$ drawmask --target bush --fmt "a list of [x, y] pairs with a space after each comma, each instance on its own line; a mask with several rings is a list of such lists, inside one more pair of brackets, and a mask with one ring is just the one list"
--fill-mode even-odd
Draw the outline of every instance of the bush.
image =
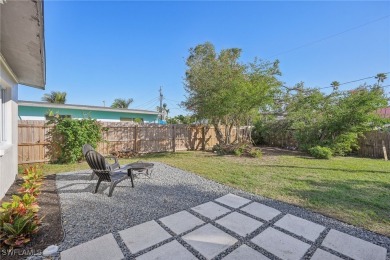
[[53, 129], [49, 132], [52, 142], [52, 152], [51, 150], [52, 159], [55, 159], [59, 163], [73, 163], [83, 159], [82, 151], [81, 147], [85, 144], [88, 143], [95, 147], [102, 139], [101, 133], [102, 129], [101, 125], [96, 120], [88, 118], [79, 120], [67, 118], [56, 118], [48, 123], [54, 123]]
[[330, 148], [318, 146], [316, 146], [309, 149], [309, 153], [314, 157], [318, 159], [330, 159], [332, 156], [332, 150]]
[[38, 216], [39, 207], [37, 201], [37, 197], [40, 192], [40, 188], [43, 177], [43, 173], [42, 169], [35, 166], [35, 167], [26, 168], [23, 175], [24, 182], [21, 189], [22, 195], [13, 195], [11, 201], [12, 202], [4, 202], [0, 208], [0, 242], [1, 246], [18, 247], [30, 241], [30, 236], [38, 232], [41, 221]]
[[260, 149], [252, 146], [251, 144], [243, 143], [239, 143], [241, 144], [236, 144], [224, 145], [218, 144], [213, 147], [212, 150], [219, 155], [234, 155], [239, 157], [243, 156], [247, 157], [260, 158], [262, 157], [262, 153]]
[[253, 146], [249, 152], [249, 156], [255, 158], [260, 158], [258, 159], [262, 158], [262, 151], [258, 148], [254, 148]]

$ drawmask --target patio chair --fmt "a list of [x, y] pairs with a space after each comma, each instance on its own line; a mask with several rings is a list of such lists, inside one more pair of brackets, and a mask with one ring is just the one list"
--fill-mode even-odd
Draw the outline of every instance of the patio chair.
[[99, 187], [102, 181], [112, 182], [110, 187], [108, 196], [111, 197], [114, 189], [117, 184], [126, 179], [129, 178], [131, 179], [132, 187], [134, 187], [133, 178], [131, 171], [128, 175], [128, 171], [125, 169], [112, 170], [111, 168], [107, 166], [105, 157], [93, 150], [91, 150], [86, 153], [85, 157], [89, 166], [90, 166], [94, 174], [95, 174], [99, 177], [94, 193], [96, 193]]
[[[120, 165], [118, 161], [117, 157], [113, 156], [107, 156], [104, 158], [109, 159], [113, 159], [114, 161], [114, 163], [110, 164], [106, 159], [106, 165], [112, 170], [116, 170], [114, 169], [120, 168]], [[88, 152], [95, 149], [89, 144], [84, 144], [82, 148], [82, 152], [84, 156], [85, 157], [87, 153]], [[93, 171], [90, 177], [90, 181], [91, 180], [94, 178], [95, 174]]]

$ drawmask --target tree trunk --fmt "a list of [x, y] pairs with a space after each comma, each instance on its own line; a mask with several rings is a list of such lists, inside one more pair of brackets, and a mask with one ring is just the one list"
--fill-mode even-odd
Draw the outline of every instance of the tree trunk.
[[224, 141], [223, 135], [218, 123], [213, 123], [214, 129], [215, 129], [216, 137], [218, 141], [219, 144], [225, 144], [225, 139]]

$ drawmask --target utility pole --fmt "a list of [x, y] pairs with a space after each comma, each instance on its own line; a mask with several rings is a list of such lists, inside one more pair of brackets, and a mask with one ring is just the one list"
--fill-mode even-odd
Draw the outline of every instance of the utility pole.
[[160, 94], [159, 98], [160, 102], [159, 113], [160, 111], [160, 120], [163, 120], [162, 108], [163, 96], [162, 92], [162, 88], [160, 85], [160, 91], [159, 89]]

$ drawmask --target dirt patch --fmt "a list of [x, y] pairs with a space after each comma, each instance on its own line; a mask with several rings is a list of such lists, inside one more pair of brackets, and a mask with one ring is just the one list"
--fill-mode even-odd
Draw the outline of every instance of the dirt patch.
[[[15, 249], [12, 251], [8, 252], [3, 248], [1, 248], [0, 255], [0, 259], [19, 259], [42, 252], [46, 247], [60, 243], [63, 237], [63, 233], [61, 219], [61, 215], [59, 197], [56, 188], [55, 175], [46, 175], [42, 187], [41, 185], [42, 191], [38, 198], [38, 203], [41, 208], [39, 212], [40, 217], [44, 216], [41, 227], [37, 234], [33, 235], [30, 242], [21, 248]], [[17, 194], [21, 183], [24, 181], [19, 177], [10, 188], [0, 203], [10, 201], [13, 194]]]

